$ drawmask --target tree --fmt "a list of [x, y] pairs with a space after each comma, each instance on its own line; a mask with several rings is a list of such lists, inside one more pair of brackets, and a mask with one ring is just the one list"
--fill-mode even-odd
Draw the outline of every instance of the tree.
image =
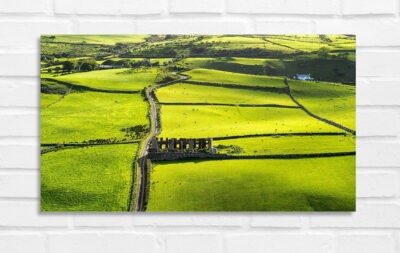
[[327, 57], [329, 52], [330, 52], [329, 48], [325, 47], [321, 47], [317, 52], [317, 54], [321, 57], [325, 58]]
[[77, 62], [75, 61], [65, 61], [62, 63], [63, 69], [64, 72], [69, 72], [73, 71], [76, 67], [77, 66]]
[[96, 69], [98, 65], [96, 61], [93, 59], [86, 59], [84, 60], [79, 62], [80, 70], [81, 71], [90, 71]]

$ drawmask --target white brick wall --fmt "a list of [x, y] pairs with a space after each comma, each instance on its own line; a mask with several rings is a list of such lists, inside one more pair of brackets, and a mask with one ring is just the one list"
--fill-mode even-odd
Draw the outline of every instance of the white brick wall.
[[[207, 0], [195, 1], [173, 0], [85, 0], [0, 0], [0, 252], [10, 253], [109, 252], [218, 252], [328, 252], [332, 253], [377, 252], [400, 252], [400, 64], [400, 0], [351, 0], [289, 0], [285, 1], [267, 0]], [[39, 37], [41, 33], [353, 33], [357, 34], [358, 51], [357, 64], [357, 128], [359, 135], [357, 142], [357, 213], [243, 213], [125, 214], [40, 214], [38, 112], [39, 74]]]

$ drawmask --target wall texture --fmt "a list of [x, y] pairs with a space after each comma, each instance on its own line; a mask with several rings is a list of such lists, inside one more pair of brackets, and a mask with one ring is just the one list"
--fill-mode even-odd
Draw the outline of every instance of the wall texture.
[[[9, 253], [19, 252], [42, 253], [75, 252], [79, 253], [126, 252], [166, 253], [193, 252], [340, 252], [383, 252], [387, 253], [400, 252], [400, 129], [399, 125], [400, 107], [400, 0], [289, 0], [283, 1], [271, 0], [116, 0], [0, 0], [0, 252]], [[164, 213], [131, 215], [127, 214], [39, 214], [39, 177], [39, 36], [43, 33], [278, 33], [357, 33], [357, 213], [195, 213], [173, 214]]]

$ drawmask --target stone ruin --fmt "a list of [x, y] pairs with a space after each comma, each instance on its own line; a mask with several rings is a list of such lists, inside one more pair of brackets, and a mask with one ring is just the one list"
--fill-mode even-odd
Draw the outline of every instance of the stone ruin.
[[152, 160], [175, 160], [183, 158], [205, 158], [215, 154], [215, 148], [213, 148], [213, 142], [211, 138], [179, 138], [181, 139], [173, 138], [165, 138], [167, 139], [159, 138], [153, 138], [150, 143], [149, 154], [149, 158]]

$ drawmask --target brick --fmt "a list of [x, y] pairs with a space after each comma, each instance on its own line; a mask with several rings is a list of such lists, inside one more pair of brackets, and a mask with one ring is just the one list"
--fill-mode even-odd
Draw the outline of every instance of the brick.
[[43, 236], [31, 234], [25, 234], [20, 233], [11, 235], [5, 234], [0, 234], [0, 248], [2, 252], [9, 253], [24, 253], [28, 252], [41, 253], [45, 253], [45, 239]]
[[252, 28], [250, 24], [246, 22], [236, 21], [221, 21], [217, 20], [213, 21], [205, 21], [201, 20], [195, 21], [191, 20], [183, 21], [169, 21], [162, 20], [158, 21], [139, 21], [135, 22], [137, 28], [136, 33], [141, 34], [205, 34], [237, 34], [250, 33]]
[[214, 214], [205, 216], [203, 215], [189, 215], [182, 213], [178, 216], [172, 213], [168, 214], [168, 213], [159, 214], [161, 213], [146, 213], [146, 215], [136, 214], [138, 215], [133, 216], [133, 226], [148, 226], [169, 227], [184, 226], [188, 227], [193, 226], [198, 226], [203, 227], [208, 226], [212, 226], [219, 227], [217, 226], [228, 227], [235, 227], [242, 226], [249, 223], [250, 218], [246, 215], [237, 214], [233, 213], [225, 214]]
[[0, 13], [44, 13], [46, 10], [46, 0], [2, 0], [0, 6]]
[[348, 235], [341, 235], [337, 237], [337, 252], [344, 253], [352, 253], [357, 252], [370, 253], [379, 252], [392, 253], [396, 252], [395, 249], [395, 243], [393, 238], [389, 235], [371, 235], [369, 234], [365, 235], [352, 234]]
[[398, 99], [398, 95], [400, 92], [400, 80], [398, 81], [366, 80], [365, 79], [361, 81], [357, 81], [357, 105], [379, 105], [396, 106], [400, 105], [400, 99]]
[[237, 13], [244, 13], [255, 14], [262, 13], [271, 14], [269, 13], [278, 14], [312, 14], [319, 15], [330, 14], [330, 15], [339, 13], [339, 1], [335, 0], [307, 0], [303, 1], [291, 0], [284, 1], [264, 0], [257, 0], [249, 2], [245, 0], [227, 0], [227, 8], [228, 12]]
[[34, 53], [13, 53], [11, 54], [0, 54], [0, 66], [2, 66], [0, 69], [0, 76], [38, 76], [40, 72], [39, 69], [39, 55]]
[[357, 34], [357, 47], [364, 46], [400, 46], [400, 22], [398, 19], [390, 18], [378, 18], [372, 19], [356, 18], [354, 19], [315, 19], [316, 33], [321, 34]]
[[176, 0], [170, 0], [169, 3], [169, 9], [170, 13], [222, 13], [224, 10], [224, 1], [222, 0], [200, 0], [196, 1]]
[[73, 220], [74, 225], [77, 227], [127, 227], [132, 225], [132, 215], [129, 213], [121, 213], [115, 214], [111, 213], [109, 214], [97, 214], [94, 216], [89, 214], [89, 215], [82, 214], [76, 215], [74, 215]]
[[22, 115], [4, 115], [0, 116], [0, 132], [1, 132], [0, 136], [39, 136], [39, 115], [29, 114], [24, 114]]
[[219, 239], [218, 235], [200, 234], [184, 235], [171, 235], [166, 237], [166, 253], [184, 253], [188, 252], [195, 253], [201, 253], [205, 252], [212, 253], [218, 253], [223, 252], [222, 248], [222, 244]]
[[91, 34], [130, 34], [134, 33], [135, 29], [135, 28], [132, 22], [128, 21], [116, 21], [110, 20], [112, 21], [79, 21], [78, 24], [78, 32], [80, 33]]
[[315, 213], [315, 215], [311, 216], [311, 226], [315, 228], [386, 228], [400, 228], [400, 216], [398, 215], [400, 212], [400, 205], [396, 204], [376, 204], [371, 203], [367, 204], [357, 204], [357, 211], [352, 213], [336, 213], [333, 216], [332, 213]]
[[[373, 111], [369, 110], [357, 110], [357, 136], [397, 136], [398, 117], [398, 113], [392, 111], [378, 110]], [[382, 124], [383, 121], [386, 124]]]
[[351, 1], [342, 1], [342, 10], [343, 14], [350, 15], [364, 14], [362, 15], [371, 14], [393, 14], [396, 12], [395, 9], [395, 1], [393, 0], [386, 0], [380, 1], [378, 4], [376, 1], [372, 0], [355, 0]]
[[313, 33], [314, 29], [313, 26], [314, 26], [312, 22], [304, 21], [294, 21], [296, 20], [291, 21], [281, 20], [277, 21], [273, 20], [275, 21], [256, 21], [255, 24], [256, 33], [261, 34], [283, 34], [298, 33], [302, 33], [306, 34], [309, 33]]
[[34, 82], [24, 81], [14, 82], [10, 81], [4, 82], [0, 81], [0, 106], [27, 107], [39, 107], [39, 96], [40, 92], [39, 83], [36, 79]]
[[393, 143], [387, 142], [389, 143], [379, 142], [364, 142], [357, 140], [357, 166], [362, 167], [396, 167], [400, 166], [400, 143]]
[[248, 251], [249, 250], [253, 253], [276, 252], [283, 253], [288, 252], [300, 252], [315, 253], [332, 252], [332, 237], [327, 235], [306, 234], [304, 235], [282, 234], [242, 234], [236, 235], [227, 236], [225, 244], [228, 252], [232, 253]]
[[375, 51], [363, 51], [357, 50], [357, 76], [364, 77], [400, 77], [400, 72], [396, 71], [396, 67], [400, 59], [400, 51], [381, 51], [383, 50]]
[[50, 234], [48, 237], [48, 241], [49, 253], [56, 253], [85, 252], [89, 253], [94, 252], [98, 253], [115, 252], [122, 253], [141, 252], [145, 253], [160, 252], [157, 242], [154, 236], [145, 234], [121, 233], [71, 233], [69, 234], [61, 233], [59, 234]]
[[68, 224], [67, 216], [63, 215], [62, 216], [53, 214], [45, 213], [40, 213], [39, 204], [38, 200], [34, 202], [26, 202], [4, 201], [0, 201], [0, 227], [4, 226], [7, 227], [66, 227]]
[[84, 14], [99, 15], [103, 14], [114, 15], [119, 14], [121, 9], [121, 0], [108, 1], [88, 0], [84, 1], [78, 0], [71, 0], [67, 1], [61, 0], [54, 0], [55, 13], [60, 14]]
[[[0, 22], [0, 37], [2, 38], [0, 42], [0, 47], [17, 48], [32, 49], [39, 50], [39, 42], [41, 34], [61, 34], [70, 33], [72, 30], [72, 23], [68, 21], [39, 21], [26, 20], [22, 21], [8, 21]], [[9, 33], [11, 29], [13, 32]]]
[[39, 186], [39, 177], [38, 173], [25, 173], [21, 174], [0, 174], [0, 197], [19, 197], [32, 198], [36, 198], [40, 196], [39, 191], [40, 187]]
[[0, 169], [3, 168], [36, 169], [40, 168], [39, 167], [39, 161], [40, 153], [39, 142], [36, 146], [34, 145], [0, 145]]
[[274, 213], [266, 215], [267, 214], [263, 214], [259, 213], [261, 214], [253, 214], [250, 226], [255, 227], [275, 227], [280, 228], [278, 227], [298, 228], [302, 226], [301, 221], [301, 216], [292, 214], [293, 213]]
[[397, 184], [398, 178], [395, 173], [385, 173], [357, 173], [357, 197], [393, 197], [397, 194], [398, 188]]
[[143, 15], [152, 15], [159, 14], [165, 11], [166, 0], [154, 0], [150, 1], [146, 0], [137, 0], [133, 1], [129, 0], [122, 0], [122, 6], [121, 10], [122, 14]]

